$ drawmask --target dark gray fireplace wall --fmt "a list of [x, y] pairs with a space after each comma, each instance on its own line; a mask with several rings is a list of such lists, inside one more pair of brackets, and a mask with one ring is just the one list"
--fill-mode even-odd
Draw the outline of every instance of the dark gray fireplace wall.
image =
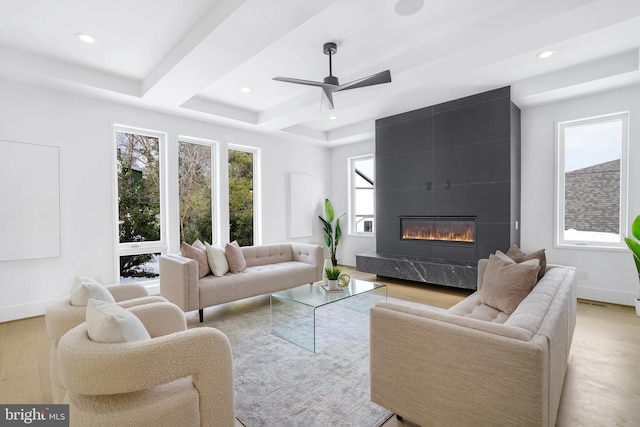
[[[474, 266], [478, 259], [486, 257], [497, 249], [506, 251], [512, 243], [519, 244], [520, 194], [520, 110], [511, 101], [509, 86], [464, 98], [377, 120], [375, 153], [376, 169], [376, 216], [377, 256], [405, 257], [430, 260], [437, 259], [456, 261]], [[449, 216], [477, 216], [477, 245], [473, 247], [451, 244], [400, 241], [399, 217], [424, 215]]]

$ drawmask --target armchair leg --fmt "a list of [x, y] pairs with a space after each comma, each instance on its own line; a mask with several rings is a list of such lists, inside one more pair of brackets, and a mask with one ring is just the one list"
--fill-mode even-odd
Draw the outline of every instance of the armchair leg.
[[199, 322], [202, 323], [203, 321], [203, 309], [199, 309]]
[[403, 421], [403, 417], [397, 414], [396, 415], [396, 419], [399, 421]]

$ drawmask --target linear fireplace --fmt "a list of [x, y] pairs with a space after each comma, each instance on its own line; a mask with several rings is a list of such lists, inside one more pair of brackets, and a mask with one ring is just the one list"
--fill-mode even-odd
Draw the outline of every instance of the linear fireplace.
[[476, 217], [470, 216], [460, 217], [446, 216], [421, 216], [419, 217], [400, 217], [400, 230], [401, 234], [400, 239], [404, 241], [422, 241], [431, 243], [454, 244], [476, 246]]

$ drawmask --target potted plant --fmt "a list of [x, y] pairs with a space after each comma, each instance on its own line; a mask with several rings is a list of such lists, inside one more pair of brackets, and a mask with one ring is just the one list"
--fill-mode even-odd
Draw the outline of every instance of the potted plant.
[[338, 267], [329, 267], [325, 268], [325, 274], [327, 278], [329, 290], [333, 290], [337, 289], [338, 281], [341, 271]]
[[[325, 236], [324, 236], [326, 245], [330, 250], [330, 255], [332, 266], [336, 267], [338, 263], [337, 262], [336, 253], [338, 244], [342, 234], [339, 220], [340, 218], [335, 218], [334, 212], [332, 204], [328, 198], [325, 199], [324, 208], [326, 218], [319, 217], [323, 225]], [[334, 217], [335, 221], [335, 226], [333, 225]]]
[[[639, 279], [640, 281], [640, 216], [639, 214], [635, 219], [632, 225], [631, 231], [633, 236], [636, 240], [629, 238], [624, 238], [625, 242], [632, 252], [638, 274]], [[640, 298], [636, 297], [635, 300], [635, 304], [636, 314], [640, 317]]]

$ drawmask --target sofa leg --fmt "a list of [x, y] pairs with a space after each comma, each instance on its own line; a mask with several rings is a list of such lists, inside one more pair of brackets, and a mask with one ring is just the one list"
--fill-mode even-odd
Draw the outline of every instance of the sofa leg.
[[403, 421], [403, 417], [397, 414], [396, 415], [396, 419], [399, 421]]
[[199, 309], [199, 320], [201, 324], [203, 321], [203, 309]]

